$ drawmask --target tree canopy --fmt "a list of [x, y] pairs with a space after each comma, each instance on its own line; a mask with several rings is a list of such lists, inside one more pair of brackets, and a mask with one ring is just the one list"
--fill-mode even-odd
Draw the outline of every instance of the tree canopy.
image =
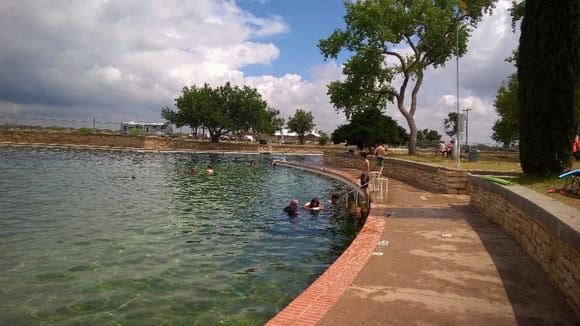
[[219, 142], [219, 138], [224, 134], [251, 130], [260, 133], [272, 134], [275, 130], [279, 112], [269, 107], [255, 88], [234, 86], [228, 82], [222, 86], [212, 88], [207, 83], [202, 87], [194, 86], [182, 88], [182, 95], [175, 99], [176, 112], [165, 106], [160, 113], [163, 118], [179, 127], [188, 126], [195, 130], [200, 127], [207, 128], [212, 142]]
[[349, 124], [339, 126], [332, 134], [331, 138], [335, 144], [343, 142], [352, 145], [356, 145], [358, 149], [369, 148], [377, 144], [384, 144], [397, 145], [405, 143], [408, 139], [407, 131], [390, 117], [383, 115], [378, 109], [354, 113]]
[[[414, 1], [400, 0], [379, 0], [371, 1], [357, 0], [353, 3], [345, 2], [346, 9], [345, 22], [347, 27], [343, 30], [337, 29], [326, 39], [320, 40], [319, 47], [325, 59], [336, 59], [341, 51], [345, 50], [354, 54], [344, 63], [343, 70], [345, 80], [331, 82], [328, 86], [328, 94], [336, 110], [344, 112], [348, 119], [357, 112], [386, 106], [387, 102], [394, 102], [408, 124], [410, 131], [409, 153], [414, 155], [416, 151], [417, 128], [414, 117], [417, 107], [417, 95], [423, 82], [423, 74], [425, 69], [431, 66], [435, 68], [443, 65], [454, 55], [462, 55], [466, 53], [467, 40], [472, 30], [481, 19], [484, 13], [490, 12], [494, 4], [494, 0], [446, 1], [418, 0]], [[396, 78], [402, 82], [396, 87], [392, 85]], [[456, 6], [459, 2], [462, 6], [461, 10]]]
[[506, 85], [505, 81], [498, 90], [498, 91], [494, 105], [498, 114], [499, 118], [494, 124], [493, 129], [492, 139], [497, 142], [502, 143], [505, 148], [516, 144], [519, 140], [519, 122], [520, 120], [518, 112], [518, 100], [517, 96], [518, 92], [518, 87], [517, 74], [510, 75]]
[[421, 130], [418, 130], [417, 135], [417, 140], [420, 141], [422, 140], [433, 141], [441, 140], [442, 136], [435, 130], [425, 129]]
[[288, 118], [287, 126], [289, 130], [297, 133], [299, 140], [300, 144], [304, 144], [305, 134], [313, 130], [315, 126], [313, 116], [311, 112], [307, 112], [301, 109], [297, 109], [294, 115]]
[[576, 0], [566, 0], [558, 1], [557, 5], [549, 1], [533, 0], [526, 0], [521, 28], [520, 42], [517, 56], [518, 96], [520, 123], [520, 163], [525, 174], [547, 175], [560, 173], [564, 167], [569, 167], [572, 153], [572, 142], [578, 129], [576, 109], [580, 100], [580, 3]]

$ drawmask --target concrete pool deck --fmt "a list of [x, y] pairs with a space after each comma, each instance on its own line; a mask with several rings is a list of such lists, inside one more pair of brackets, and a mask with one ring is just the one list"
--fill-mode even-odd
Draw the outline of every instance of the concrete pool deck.
[[[346, 251], [311, 286], [268, 322], [268, 325], [442, 325], [578, 325], [580, 321], [567, 304], [563, 296], [552, 286], [539, 266], [525, 254], [520, 246], [502, 228], [469, 209], [469, 195], [436, 194], [418, 189], [390, 178], [387, 204], [373, 204], [371, 212], [362, 230]], [[360, 172], [354, 169], [328, 168], [324, 172], [337, 174], [354, 181]]]

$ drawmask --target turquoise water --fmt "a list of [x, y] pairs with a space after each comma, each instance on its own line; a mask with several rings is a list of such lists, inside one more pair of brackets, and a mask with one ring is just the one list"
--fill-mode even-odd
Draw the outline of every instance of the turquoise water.
[[[303, 211], [295, 218], [290, 218], [281, 211], [292, 196], [304, 203], [315, 195], [326, 201], [332, 193], [344, 191], [344, 186], [335, 181], [292, 169], [270, 167], [270, 155], [198, 154], [36, 148], [0, 147], [0, 325], [206, 325], [224, 324], [239, 325], [260, 325], [272, 317], [310, 284], [337, 258], [353, 239], [360, 226], [341, 209], [331, 208], [314, 215]], [[209, 163], [217, 170], [214, 176], [184, 173], [193, 164], [201, 171]], [[292, 156], [287, 159], [318, 163], [322, 158], [315, 156]]]

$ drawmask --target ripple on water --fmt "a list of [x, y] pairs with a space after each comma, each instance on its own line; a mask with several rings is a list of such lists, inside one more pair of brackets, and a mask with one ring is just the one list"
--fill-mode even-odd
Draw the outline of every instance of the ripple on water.
[[[0, 324], [115, 324], [139, 324], [145, 321], [156, 324], [263, 324], [302, 291], [336, 259], [359, 230], [341, 211], [325, 210], [316, 216], [302, 213], [290, 220], [282, 211], [289, 199], [296, 196], [303, 203], [315, 196], [323, 199], [343, 190], [343, 186], [334, 181], [286, 168], [271, 169], [269, 157], [227, 154], [142, 153], [132, 152], [0, 147], [0, 239], [0, 264], [2, 287], [0, 294]], [[192, 175], [184, 173], [191, 166], [203, 167], [208, 164], [214, 166], [217, 175], [207, 176], [203, 173]], [[320, 157], [296, 157], [291, 159], [320, 162]], [[257, 165], [249, 166], [250, 159]]]

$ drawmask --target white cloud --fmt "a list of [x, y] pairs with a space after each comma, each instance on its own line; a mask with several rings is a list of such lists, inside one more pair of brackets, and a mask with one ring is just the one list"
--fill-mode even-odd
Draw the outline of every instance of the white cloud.
[[21, 113], [28, 114], [43, 112], [46, 116], [59, 115], [63, 112], [85, 116], [88, 110], [115, 112], [108, 120], [114, 120], [132, 110], [135, 119], [159, 119], [160, 107], [171, 104], [183, 86], [206, 82], [217, 84], [230, 80], [244, 83], [244, 77], [240, 70], [244, 66], [252, 64], [271, 64], [279, 55], [279, 49], [273, 43], [262, 43], [252, 39], [285, 32], [289, 29], [280, 17], [259, 18], [243, 11], [232, 1], [225, 0], [165, 1], [99, 1], [95, 0], [71, 1], [58, 0], [49, 2], [1, 0], [2, 16], [0, 39], [3, 49], [0, 53], [0, 101], [0, 113], [14, 112], [13, 108], [17, 103]]
[[[257, 88], [272, 107], [281, 111], [281, 116], [287, 118], [299, 108], [313, 112], [317, 127], [329, 132], [345, 122], [344, 115], [336, 113], [328, 99], [326, 84], [341, 77], [339, 66], [332, 62], [324, 63], [321, 55], [319, 65], [310, 68], [308, 76], [302, 76], [295, 70], [280, 76], [246, 76], [242, 70], [249, 65], [276, 65], [281, 55], [297, 56], [301, 53], [282, 54], [274, 38], [290, 31], [283, 18], [278, 16], [258, 17], [241, 9], [234, 0], [212, 0], [124, 1], [82, 0], [76, 1], [56, 0], [48, 2], [27, 0], [16, 1], [0, 0], [1, 15], [0, 26], [0, 114], [11, 114], [82, 117], [95, 116], [107, 121], [136, 120], [160, 120], [160, 107], [171, 106], [184, 85], [208, 83], [218, 85], [229, 81], [239, 85], [246, 84]], [[506, 11], [511, 1], [498, 1], [494, 16], [485, 18], [473, 35], [467, 56], [460, 61], [460, 87], [461, 107], [470, 106], [470, 138], [488, 141], [495, 114], [492, 104], [499, 84], [515, 69], [503, 61], [516, 46], [518, 36], [511, 33], [510, 18]], [[420, 95], [417, 121], [419, 128], [441, 130], [442, 120], [454, 108], [455, 90], [455, 65], [452, 60], [445, 68], [427, 71]], [[408, 125], [391, 105], [388, 109], [404, 126]]]

